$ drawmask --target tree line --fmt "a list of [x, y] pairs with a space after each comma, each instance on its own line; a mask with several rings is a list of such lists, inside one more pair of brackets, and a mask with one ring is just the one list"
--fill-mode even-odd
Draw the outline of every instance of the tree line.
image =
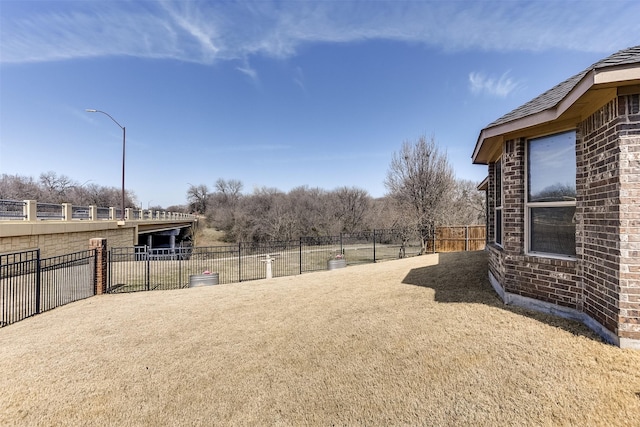
[[[439, 149], [434, 138], [421, 137], [414, 141], [405, 141], [399, 150], [393, 154], [384, 183], [388, 193], [384, 197], [374, 198], [364, 189], [346, 186], [330, 190], [301, 186], [286, 192], [267, 187], [258, 188], [246, 195], [242, 181], [233, 179], [227, 180], [220, 178], [210, 188], [207, 184], [189, 185], [186, 196], [188, 205], [172, 205], [166, 210], [195, 213], [205, 216], [207, 224], [223, 232], [225, 240], [229, 242], [256, 242], [297, 239], [302, 236], [332, 236], [340, 234], [377, 229], [406, 229], [422, 241], [423, 250], [438, 226], [485, 224], [485, 195], [476, 189], [477, 183], [467, 180], [457, 179], [445, 153]], [[17, 200], [36, 200], [47, 203], [69, 203], [80, 206], [120, 207], [122, 190], [89, 182], [81, 184], [64, 175], [50, 171], [39, 175], [39, 180], [19, 175], [0, 175], [0, 199]], [[137, 207], [137, 201], [134, 193], [126, 190], [126, 207]]]
[[[80, 183], [64, 175], [58, 175], [55, 171], [41, 173], [37, 181], [32, 177], [18, 175], [0, 174], [0, 200], [36, 200], [42, 203], [51, 203], [55, 204], [68, 203], [79, 206], [120, 207], [122, 194], [120, 188], [99, 185], [91, 182]], [[136, 196], [132, 191], [125, 190], [125, 207], [137, 207]]]
[[273, 188], [264, 187], [255, 189], [249, 194], [243, 193], [243, 183], [238, 180], [218, 179], [211, 188], [207, 184], [190, 185], [187, 191], [188, 211], [206, 216], [207, 224], [223, 232], [225, 240], [230, 242], [253, 241], [291, 240], [303, 236], [331, 236], [339, 234], [376, 229], [400, 228], [410, 230], [422, 241], [423, 249], [437, 226], [485, 224], [485, 196], [476, 189], [477, 183], [467, 180], [456, 179], [445, 153], [439, 150], [434, 138], [428, 139], [424, 136], [413, 142], [405, 142], [392, 158], [385, 182], [388, 193], [382, 198], [372, 198], [365, 189], [346, 186], [331, 190], [301, 186], [286, 192]]

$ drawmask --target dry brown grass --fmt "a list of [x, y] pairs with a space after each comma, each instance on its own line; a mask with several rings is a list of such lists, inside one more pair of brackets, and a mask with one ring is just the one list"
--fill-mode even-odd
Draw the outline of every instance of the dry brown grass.
[[601, 343], [594, 334], [579, 324], [502, 305], [487, 283], [484, 252], [424, 256], [292, 277], [200, 288], [93, 297], [0, 329], [0, 424], [8, 425], [491, 425], [640, 425], [640, 352], [620, 349]]
[[[195, 239], [197, 247], [224, 246], [229, 245], [233, 245], [233, 243], [225, 242], [224, 239], [224, 232], [203, 225], [197, 228]], [[205, 220], [201, 220], [204, 222]]]

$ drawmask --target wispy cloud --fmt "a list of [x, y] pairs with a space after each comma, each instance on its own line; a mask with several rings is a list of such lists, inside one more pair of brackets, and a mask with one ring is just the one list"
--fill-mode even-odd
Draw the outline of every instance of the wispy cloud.
[[506, 72], [498, 78], [489, 77], [480, 72], [471, 72], [469, 75], [469, 88], [472, 93], [477, 94], [485, 94], [504, 98], [520, 86], [521, 85], [509, 76], [509, 72]]
[[304, 91], [306, 91], [304, 76], [303, 70], [299, 67], [294, 68], [294, 73], [293, 82]]
[[252, 68], [247, 59], [245, 59], [242, 66], [240, 66], [236, 67], [236, 69], [247, 76], [256, 84], [258, 84], [259, 80], [257, 71], [253, 68]]
[[321, 42], [340, 43], [374, 39], [396, 40], [423, 43], [443, 50], [534, 51], [561, 49], [609, 53], [614, 50], [637, 44], [637, 17], [640, 13], [640, 4], [636, 0], [599, 2], [559, 1], [474, 1], [434, 1], [406, 2], [402, 1], [294, 2], [249, 1], [245, 2], [198, 2], [179, 0], [140, 2], [14, 2], [5, 4], [0, 15], [1, 63], [19, 63], [120, 55], [154, 58], [164, 58], [208, 64], [221, 60], [239, 60], [255, 54], [271, 57], [291, 57], [302, 45]]

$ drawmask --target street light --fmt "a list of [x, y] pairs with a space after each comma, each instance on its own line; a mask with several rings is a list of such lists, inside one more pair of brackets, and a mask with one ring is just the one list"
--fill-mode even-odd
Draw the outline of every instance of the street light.
[[109, 114], [103, 111], [94, 109], [86, 109], [86, 112], [95, 113], [101, 113], [107, 116], [122, 129], [123, 133], [122, 154], [122, 178], [121, 211], [121, 220], [125, 221], [125, 161], [126, 135], [126, 131], [125, 127], [121, 125]]

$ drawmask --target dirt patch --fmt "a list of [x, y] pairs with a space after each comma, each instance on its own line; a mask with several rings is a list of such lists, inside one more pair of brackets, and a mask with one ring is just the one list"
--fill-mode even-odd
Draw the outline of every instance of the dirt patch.
[[199, 288], [92, 297], [0, 329], [0, 417], [4, 424], [33, 425], [423, 425], [640, 425], [640, 353], [606, 345], [581, 324], [502, 305], [486, 279], [486, 255], [482, 252], [425, 256], [291, 277]]

